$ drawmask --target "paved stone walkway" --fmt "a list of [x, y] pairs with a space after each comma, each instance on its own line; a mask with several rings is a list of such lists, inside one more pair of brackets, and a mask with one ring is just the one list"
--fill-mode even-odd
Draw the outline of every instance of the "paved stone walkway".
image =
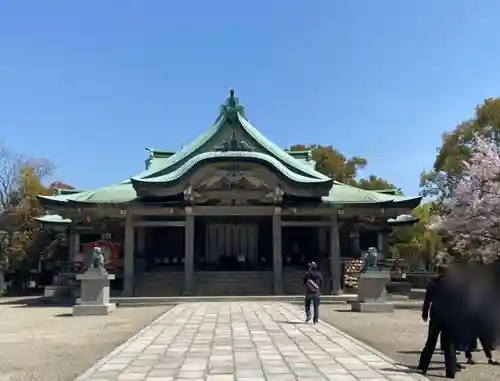
[[303, 313], [298, 307], [285, 303], [264, 303], [243, 302], [239, 303], [187, 303], [178, 305], [115, 350], [74, 381], [146, 380], [151, 381], [196, 380], [215, 381], [279, 381], [304, 380], [315, 381], [324, 380], [347, 381], [423, 381], [428, 379], [396, 364], [389, 358], [329, 325], [320, 321], [319, 325], [303, 324]]

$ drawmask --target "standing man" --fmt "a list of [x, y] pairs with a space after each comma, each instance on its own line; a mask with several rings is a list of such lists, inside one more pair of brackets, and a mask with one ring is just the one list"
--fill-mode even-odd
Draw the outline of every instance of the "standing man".
[[442, 337], [443, 349], [445, 360], [446, 378], [454, 379], [457, 368], [456, 359], [456, 354], [454, 346], [455, 334], [456, 334], [454, 322], [459, 308], [457, 291], [455, 286], [448, 277], [448, 269], [445, 265], [438, 267], [438, 277], [430, 281], [427, 287], [422, 312], [422, 319], [426, 323], [430, 316], [428, 335], [426, 343], [420, 357], [418, 368], [423, 374], [426, 374], [436, 347], [437, 341], [440, 334]]
[[488, 277], [488, 272], [485, 270], [469, 278], [467, 294], [468, 300], [467, 307], [468, 311], [467, 316], [468, 334], [465, 355], [468, 364], [474, 364], [472, 357], [472, 351], [477, 344], [478, 338], [489, 365], [500, 365], [498, 361], [494, 360], [492, 354], [495, 331], [496, 315], [494, 311], [495, 301], [494, 296], [495, 292], [492, 286], [493, 282]]
[[321, 272], [319, 271], [315, 262], [311, 262], [308, 266], [309, 266], [307, 273], [304, 275], [303, 282], [306, 288], [306, 292], [304, 305], [305, 305], [306, 322], [309, 322], [311, 319], [311, 303], [313, 306], [313, 324], [318, 324], [319, 314], [320, 294], [323, 283], [323, 278]]

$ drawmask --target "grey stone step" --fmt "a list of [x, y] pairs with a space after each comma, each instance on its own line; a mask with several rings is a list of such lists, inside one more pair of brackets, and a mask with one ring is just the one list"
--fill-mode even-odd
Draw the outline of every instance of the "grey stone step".
[[[116, 303], [120, 306], [140, 306], [163, 305], [173, 305], [181, 303], [208, 302], [279, 302], [302, 303], [305, 296], [301, 295], [250, 295], [248, 296], [202, 296], [168, 297], [119, 297], [111, 298], [111, 301]], [[342, 304], [357, 300], [357, 295], [349, 294], [344, 295], [323, 295], [321, 301], [323, 304]]]

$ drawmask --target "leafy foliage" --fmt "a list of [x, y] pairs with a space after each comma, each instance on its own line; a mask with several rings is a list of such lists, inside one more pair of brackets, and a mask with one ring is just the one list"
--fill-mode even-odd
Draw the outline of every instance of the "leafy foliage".
[[442, 141], [442, 145], [439, 149], [432, 170], [422, 173], [421, 180], [422, 192], [424, 196], [434, 198], [436, 201], [435, 206], [440, 209], [446, 201], [453, 197], [454, 192], [464, 175], [466, 168], [465, 164], [471, 159], [476, 145], [476, 140], [478, 137], [489, 143], [497, 147], [500, 147], [500, 98], [488, 98], [481, 104], [476, 107], [475, 113], [473, 118], [460, 124], [451, 132], [443, 134]]
[[312, 145], [292, 145], [291, 151], [312, 150], [312, 158], [316, 163], [315, 168], [320, 172], [342, 183], [370, 190], [375, 190], [396, 189], [396, 187], [391, 183], [374, 175], [370, 175], [367, 179], [357, 179], [358, 170], [363, 169], [368, 163], [366, 159], [361, 157], [356, 156], [349, 158], [344, 155], [332, 146]]
[[70, 190], [75, 188], [74, 187], [63, 182], [59, 181], [55, 181], [50, 184], [49, 188], [54, 189], [66, 189]]
[[7, 257], [12, 265], [22, 261], [38, 234], [38, 228], [33, 218], [43, 213], [35, 196], [39, 194], [50, 194], [51, 190], [42, 185], [42, 180], [52, 174], [53, 166], [48, 160], [39, 158], [29, 158], [8, 149], [4, 142], [0, 140], [0, 272]]
[[429, 224], [435, 219], [435, 209], [432, 203], [428, 202], [421, 205], [413, 210], [413, 215], [419, 219], [419, 222], [411, 226], [403, 226], [394, 228], [391, 239], [391, 253], [394, 258], [401, 258], [413, 268], [418, 267], [422, 264], [427, 268], [432, 265], [435, 257], [439, 252], [443, 250], [443, 243], [441, 237], [435, 231], [428, 229]]
[[39, 177], [36, 176], [36, 170], [30, 167], [26, 167], [21, 170], [20, 182], [18, 192], [20, 196], [20, 200], [15, 206], [13, 205], [7, 214], [7, 218], [9, 229], [10, 240], [6, 246], [5, 251], [9, 259], [13, 264], [21, 262], [37, 237], [40, 229], [34, 218], [44, 213], [40, 206], [37, 199], [37, 195], [48, 195], [52, 192], [43, 186]]

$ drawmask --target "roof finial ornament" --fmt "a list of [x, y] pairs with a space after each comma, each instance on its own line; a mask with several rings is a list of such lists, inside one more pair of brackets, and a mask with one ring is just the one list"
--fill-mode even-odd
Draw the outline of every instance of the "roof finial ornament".
[[226, 105], [228, 109], [231, 108], [233, 109], [237, 107], [239, 102], [238, 100], [239, 99], [234, 96], [235, 92], [234, 89], [231, 89], [230, 91], [230, 95], [227, 99], [226, 101]]
[[244, 117], [245, 117], [244, 111], [244, 107], [239, 104], [239, 100], [235, 95], [235, 90], [230, 88], [229, 96], [226, 100], [225, 104], [221, 105], [221, 115], [223, 115], [229, 120], [233, 120], [237, 113]]

